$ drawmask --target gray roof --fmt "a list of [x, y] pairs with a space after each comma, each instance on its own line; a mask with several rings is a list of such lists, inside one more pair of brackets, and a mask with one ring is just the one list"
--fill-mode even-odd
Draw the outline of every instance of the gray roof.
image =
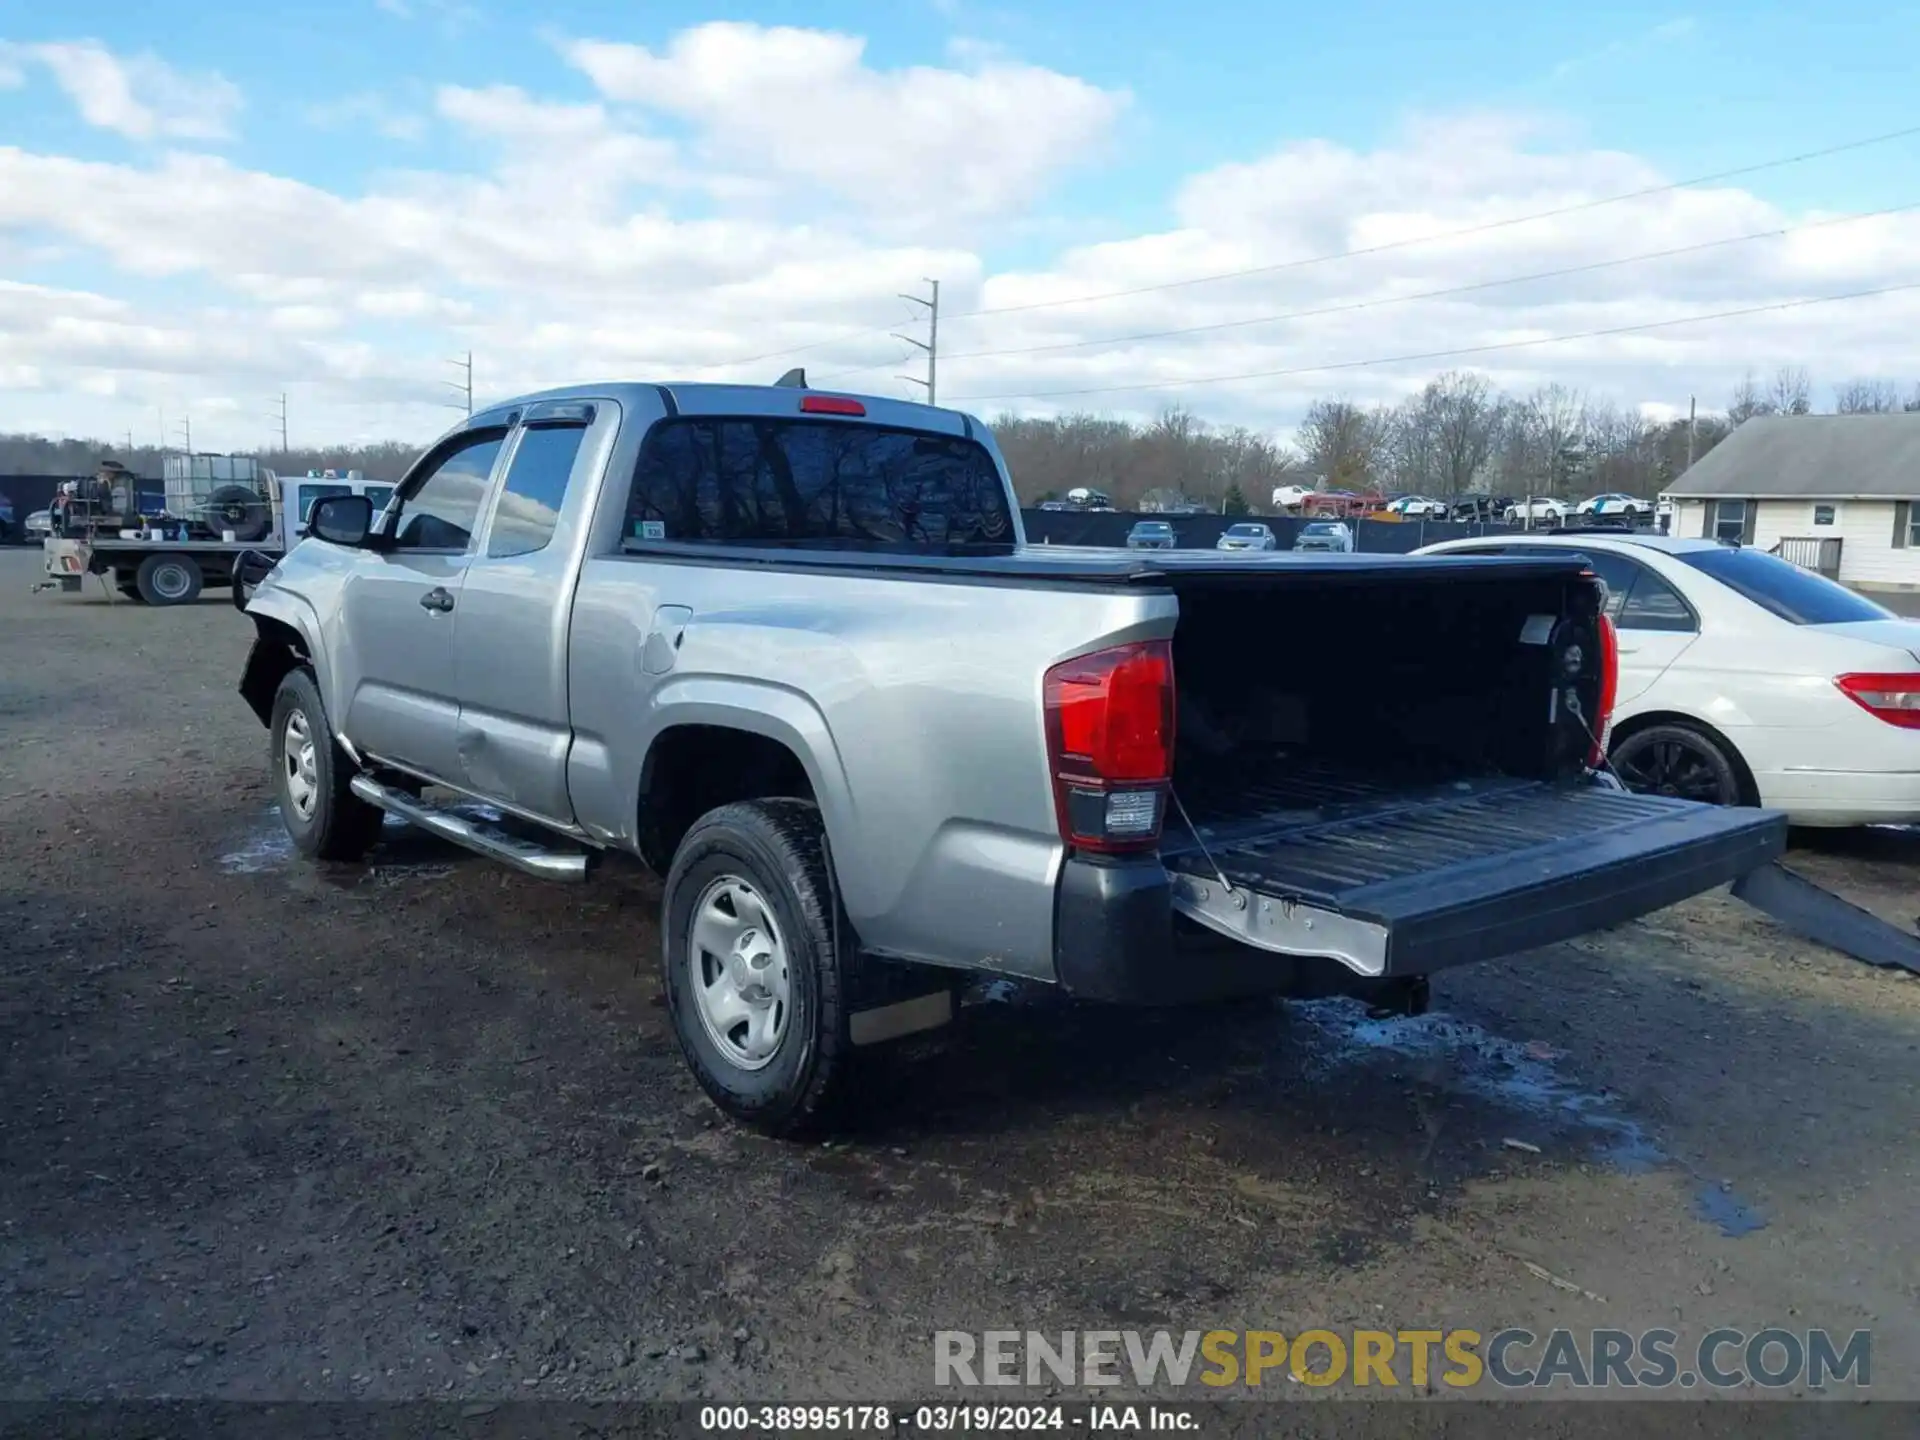
[[1916, 413], [1755, 417], [1745, 422], [1663, 492], [1681, 498], [1920, 499], [1920, 414]]

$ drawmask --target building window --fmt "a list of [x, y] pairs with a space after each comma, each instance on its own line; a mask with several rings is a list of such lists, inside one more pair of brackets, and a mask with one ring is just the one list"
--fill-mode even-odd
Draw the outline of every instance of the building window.
[[1895, 548], [1911, 548], [1920, 549], [1920, 504], [1901, 500], [1894, 505], [1895, 517], [1893, 544]]
[[1832, 526], [1835, 522], [1835, 507], [1831, 505], [1814, 505], [1813, 510], [1813, 525], [1818, 526]]
[[1724, 542], [1739, 543], [1745, 538], [1748, 504], [1746, 500], [1719, 500], [1714, 502], [1713, 519], [1713, 537]]

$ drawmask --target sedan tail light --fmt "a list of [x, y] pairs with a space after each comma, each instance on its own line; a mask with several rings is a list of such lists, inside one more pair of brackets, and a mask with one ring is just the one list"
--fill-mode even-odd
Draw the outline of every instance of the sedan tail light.
[[1593, 731], [1594, 741], [1589, 760], [1590, 769], [1600, 770], [1605, 765], [1613, 711], [1616, 705], [1619, 675], [1619, 650], [1617, 633], [1613, 620], [1603, 609], [1597, 618], [1600, 643], [1601, 672]]
[[1105, 853], [1152, 849], [1158, 845], [1170, 781], [1174, 744], [1174, 680], [1171, 645], [1167, 640], [1124, 644], [1063, 662], [1046, 671], [1043, 690], [1050, 767], [1053, 774], [1058, 822], [1063, 840], [1077, 849]]
[[1882, 721], [1897, 727], [1920, 730], [1920, 671], [1899, 673], [1851, 673], [1836, 677], [1835, 684], [1849, 698]]

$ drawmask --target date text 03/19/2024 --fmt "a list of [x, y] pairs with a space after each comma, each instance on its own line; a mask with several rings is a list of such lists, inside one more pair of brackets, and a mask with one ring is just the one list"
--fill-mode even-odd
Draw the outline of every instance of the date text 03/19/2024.
[[836, 1405], [703, 1406], [698, 1417], [701, 1431], [719, 1433], [1003, 1433], [1065, 1431], [1101, 1433], [1196, 1433], [1201, 1419], [1193, 1407], [1131, 1404], [1041, 1405], [944, 1404], [901, 1406], [840, 1404]]

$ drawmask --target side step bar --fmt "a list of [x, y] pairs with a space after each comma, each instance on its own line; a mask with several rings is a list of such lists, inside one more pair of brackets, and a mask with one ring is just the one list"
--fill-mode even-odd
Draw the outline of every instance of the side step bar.
[[430, 805], [362, 774], [354, 777], [350, 785], [353, 795], [426, 831], [540, 879], [564, 882], [581, 882], [587, 878], [588, 855], [577, 850], [551, 849]]

